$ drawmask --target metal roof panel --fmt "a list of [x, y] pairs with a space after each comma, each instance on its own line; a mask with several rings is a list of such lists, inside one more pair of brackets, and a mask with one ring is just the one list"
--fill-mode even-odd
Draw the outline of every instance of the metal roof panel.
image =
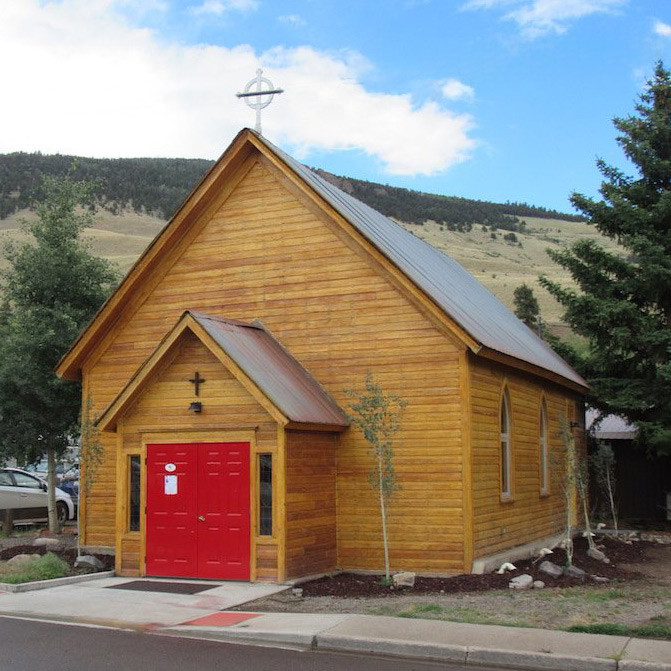
[[455, 260], [407, 231], [387, 217], [342, 191], [284, 152], [259, 136], [263, 143], [276, 154], [301, 178], [372, 243], [432, 299], [474, 339], [488, 348], [547, 370], [586, 388], [586, 381], [574, 370], [535, 333], [520, 320], [498, 299]]
[[251, 324], [204, 315], [200, 313], [188, 311], [194, 319], [259, 388], [274, 405], [292, 422], [327, 425], [343, 427], [349, 424], [346, 415], [332, 398], [289, 352], [267, 331], [260, 324]]

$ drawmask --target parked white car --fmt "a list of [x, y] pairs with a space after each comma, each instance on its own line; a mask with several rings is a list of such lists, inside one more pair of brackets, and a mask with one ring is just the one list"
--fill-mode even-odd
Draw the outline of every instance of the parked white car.
[[[5, 510], [11, 510], [11, 516], [14, 524], [28, 524], [44, 522], [48, 521], [47, 506], [47, 485], [44, 480], [32, 474], [17, 468], [2, 468], [0, 472], [0, 523], [5, 519]], [[74, 519], [75, 513], [75, 507], [71, 497], [59, 488], [55, 489], [58, 520], [61, 524], [68, 520]]]

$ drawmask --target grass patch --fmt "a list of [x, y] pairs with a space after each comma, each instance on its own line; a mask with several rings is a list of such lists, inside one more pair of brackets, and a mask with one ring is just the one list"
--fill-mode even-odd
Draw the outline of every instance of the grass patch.
[[629, 637], [652, 638], [667, 640], [671, 640], [671, 623], [659, 621], [651, 622], [645, 624], [636, 626], [632, 626], [610, 623], [600, 623], [575, 625], [568, 628], [567, 631], [574, 632], [611, 635]]
[[47, 580], [66, 576], [69, 572], [69, 567], [67, 563], [51, 552], [35, 558], [15, 565], [8, 566], [5, 564], [0, 570], [0, 582], [4, 582], [10, 584], [16, 584], [35, 581]]

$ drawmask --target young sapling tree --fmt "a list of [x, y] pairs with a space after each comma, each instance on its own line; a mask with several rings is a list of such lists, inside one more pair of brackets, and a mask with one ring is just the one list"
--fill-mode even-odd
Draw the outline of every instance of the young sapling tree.
[[385, 568], [385, 583], [389, 584], [391, 580], [390, 571], [387, 519], [388, 503], [393, 493], [401, 487], [397, 482], [393, 463], [394, 451], [394, 436], [401, 428], [400, 420], [408, 402], [396, 394], [385, 394], [380, 384], [374, 381], [372, 374], [368, 373], [365, 379], [365, 391], [359, 394], [353, 390], [345, 390], [346, 395], [353, 400], [349, 407], [348, 417], [351, 423], [360, 429], [365, 439], [369, 444], [373, 453], [374, 465], [369, 474], [368, 481], [371, 486], [378, 494], [382, 526]]

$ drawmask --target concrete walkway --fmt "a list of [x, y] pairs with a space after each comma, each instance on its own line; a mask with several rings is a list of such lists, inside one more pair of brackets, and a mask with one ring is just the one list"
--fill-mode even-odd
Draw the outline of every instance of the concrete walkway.
[[473, 665], [498, 665], [537, 670], [586, 671], [671, 671], [671, 642], [542, 630], [363, 615], [266, 613], [227, 611], [231, 607], [284, 590], [286, 586], [240, 583], [218, 584], [195, 595], [109, 589], [132, 581], [127, 578], [108, 577], [84, 583], [60, 586], [26, 593], [0, 593], [0, 615], [92, 624], [149, 631], [165, 635], [214, 639], [229, 642], [383, 654]]

